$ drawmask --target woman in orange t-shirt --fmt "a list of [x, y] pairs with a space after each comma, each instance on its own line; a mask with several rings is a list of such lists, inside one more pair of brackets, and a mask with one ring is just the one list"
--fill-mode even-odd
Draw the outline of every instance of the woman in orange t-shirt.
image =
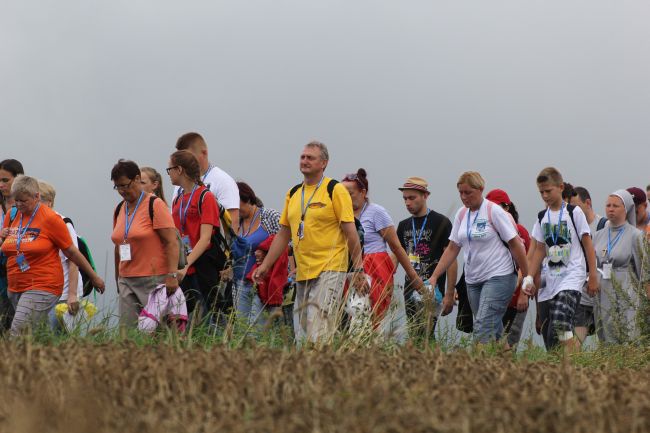
[[46, 322], [50, 311], [54, 306], [61, 295], [63, 287], [63, 272], [59, 255], [59, 250], [83, 271], [90, 275], [94, 286], [103, 292], [104, 283], [84, 257], [74, 245], [64, 222], [56, 213], [46, 206], [41, 204], [38, 181], [31, 177], [21, 175], [16, 178], [11, 189], [18, 212], [15, 218], [11, 222], [9, 216], [5, 216], [5, 227], [0, 235], [0, 239], [2, 251], [8, 258], [7, 266], [8, 290], [9, 297], [16, 311], [11, 327], [11, 336], [17, 336], [29, 325], [35, 326], [42, 322]]
[[148, 301], [149, 294], [160, 284], [165, 284], [169, 295], [175, 293], [179, 286], [178, 275], [179, 244], [177, 240], [176, 229], [170, 211], [162, 200], [155, 196], [144, 192], [141, 183], [141, 170], [134, 161], [120, 160], [111, 170], [111, 179], [114, 183], [114, 187], [124, 200], [115, 209], [111, 239], [115, 245], [115, 272], [118, 291], [120, 325], [132, 327], [136, 326], [139, 314]]

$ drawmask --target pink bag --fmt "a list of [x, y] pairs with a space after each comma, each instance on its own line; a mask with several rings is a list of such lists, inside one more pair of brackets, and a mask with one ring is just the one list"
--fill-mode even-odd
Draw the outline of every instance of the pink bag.
[[167, 297], [166, 286], [162, 284], [156, 287], [150, 294], [146, 307], [142, 309], [138, 319], [138, 330], [148, 333], [153, 333], [161, 323], [161, 321], [166, 319], [168, 323], [176, 323], [180, 332], [184, 332], [188, 319], [187, 307], [185, 298], [180, 287], [176, 291], [173, 295]]

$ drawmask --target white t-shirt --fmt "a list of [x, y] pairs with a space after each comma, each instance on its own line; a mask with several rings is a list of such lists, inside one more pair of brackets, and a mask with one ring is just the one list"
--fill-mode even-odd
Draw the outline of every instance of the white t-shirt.
[[[515, 272], [512, 256], [509, 249], [502, 242], [508, 242], [519, 235], [510, 215], [499, 206], [484, 199], [478, 212], [471, 212], [466, 208], [462, 208], [456, 213], [453, 226], [449, 240], [463, 248], [465, 265], [465, 276], [467, 284], [477, 284], [488, 280], [493, 277], [508, 275]], [[491, 223], [488, 215], [488, 207], [491, 207]], [[471, 237], [471, 243], [468, 237], [468, 218], [469, 220], [469, 233]], [[462, 221], [461, 215], [465, 209]]]
[[[224, 171], [218, 167], [211, 165], [202, 180], [206, 187], [213, 193], [217, 200], [225, 209], [239, 209], [240, 203], [239, 189], [234, 179]], [[177, 185], [174, 190], [174, 199], [178, 194], [179, 188]]]
[[[58, 302], [67, 301], [69, 286], [69, 259], [62, 253], [64, 252], [59, 251], [59, 255], [60, 257], [63, 270], [64, 282], [63, 291], [61, 296]], [[74, 246], [78, 248], [77, 234], [72, 224], [70, 223], [66, 223], [68, 230], [73, 242]], [[78, 270], [78, 275], [77, 292], [79, 301], [83, 296], [83, 283], [81, 275]]]
[[[546, 286], [538, 293], [538, 301], [544, 301], [549, 300], [562, 290], [570, 290], [581, 291], [586, 278], [586, 266], [584, 254], [580, 244], [582, 236], [591, 232], [584, 213], [579, 207], [574, 208], [573, 213], [575, 228], [566, 206], [560, 211], [554, 211], [546, 212], [541, 224], [536, 220], [532, 234], [534, 239], [546, 245], [548, 267], [546, 274]], [[558, 221], [560, 216], [562, 212], [562, 218], [558, 231]], [[557, 236], [554, 242], [555, 233]]]

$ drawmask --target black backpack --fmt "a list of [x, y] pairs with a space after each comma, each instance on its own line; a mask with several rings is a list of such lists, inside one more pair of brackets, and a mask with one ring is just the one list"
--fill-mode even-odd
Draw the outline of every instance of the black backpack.
[[[363, 255], [365, 232], [359, 219], [354, 218], [355, 226], [359, 238], [361, 250]], [[339, 182], [334, 179], [330, 179], [327, 185], [327, 190], [330, 200], [334, 199], [333, 198], [333, 191], [335, 187]], [[296, 185], [290, 190], [289, 194], [289, 198], [292, 198], [295, 193], [304, 185], [301, 183]], [[349, 263], [349, 270], [353, 269], [353, 264], [350, 256]]]
[[[81, 253], [95, 271], [96, 271], [96, 267], [91, 253], [89, 245], [85, 239], [77, 235], [78, 248]], [[92, 283], [89, 275], [85, 272], [79, 269], [82, 279], [83, 287], [83, 297], [87, 297], [95, 288]], [[70, 218], [66, 217], [62, 219], [66, 224], [70, 224], [74, 227], [73, 221]]]

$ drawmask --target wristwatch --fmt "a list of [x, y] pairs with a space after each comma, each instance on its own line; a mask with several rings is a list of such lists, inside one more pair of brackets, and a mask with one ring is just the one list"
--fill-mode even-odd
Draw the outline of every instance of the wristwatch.
[[173, 278], [178, 278], [178, 273], [176, 272], [171, 272], [173, 273], [168, 273], [167, 275]]

